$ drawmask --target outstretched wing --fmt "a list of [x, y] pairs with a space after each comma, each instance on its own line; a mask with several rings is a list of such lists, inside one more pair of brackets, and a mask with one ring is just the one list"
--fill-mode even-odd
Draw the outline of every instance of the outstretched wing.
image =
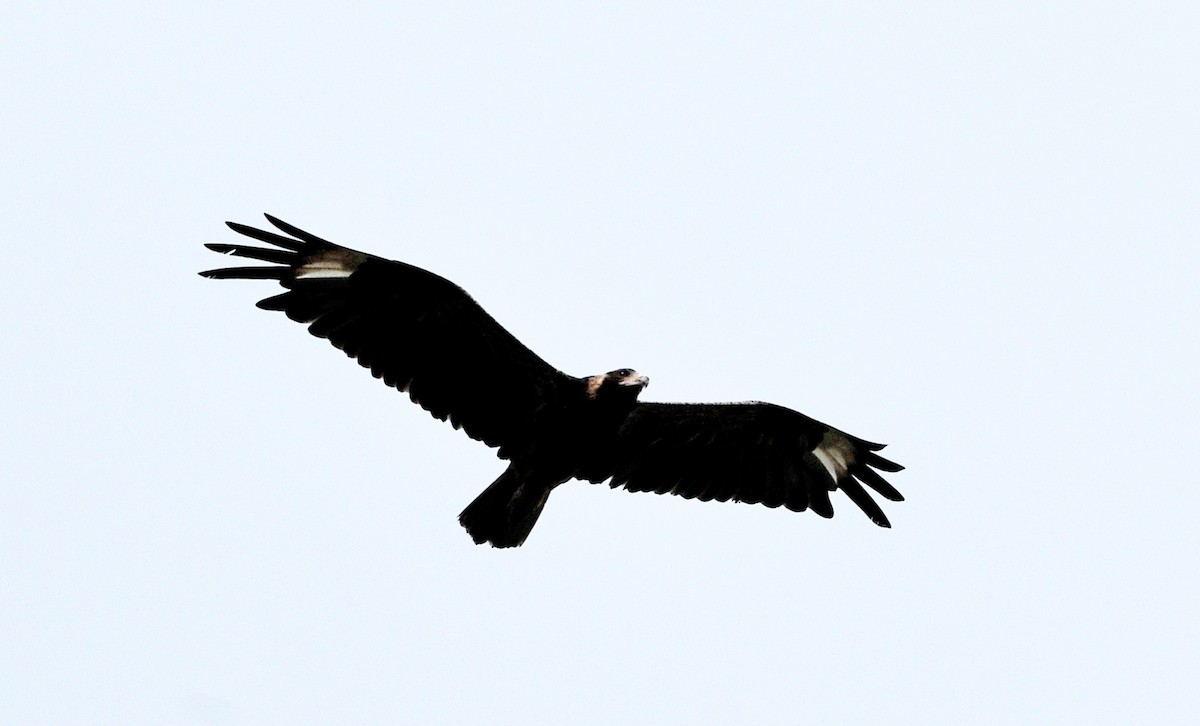
[[903, 496], [874, 470], [896, 472], [904, 468], [874, 453], [884, 446], [863, 441], [791, 410], [768, 403], [755, 402], [730, 404], [682, 404], [640, 403], [629, 416], [617, 436], [610, 456], [601, 464], [583, 471], [581, 477], [597, 483], [611, 477], [610, 486], [633, 491], [676, 495], [691, 499], [744, 502], [801, 511], [809, 509], [826, 518], [834, 514], [829, 494], [839, 488], [880, 527], [891, 527], [888, 519], [862, 485], [866, 485], [890, 501], [903, 501]]
[[199, 273], [211, 279], [275, 279], [288, 291], [259, 301], [259, 308], [284, 312], [290, 319], [307, 324], [311, 334], [328, 340], [389, 385], [403, 391], [434, 416], [463, 429], [468, 435], [500, 448], [503, 457], [526, 443], [537, 409], [556, 399], [570, 378], [537, 356], [494, 320], [466, 292], [448, 280], [420, 268], [340, 247], [266, 214], [266, 218], [286, 236], [231, 222], [227, 225], [240, 234], [275, 247], [265, 248], [239, 244], [207, 244], [212, 251], [268, 262], [274, 266], [222, 268]]

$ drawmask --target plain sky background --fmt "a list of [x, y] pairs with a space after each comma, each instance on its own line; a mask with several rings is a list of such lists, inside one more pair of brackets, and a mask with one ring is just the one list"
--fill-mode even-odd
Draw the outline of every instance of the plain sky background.
[[[775, 3], [157, 3], [8, 3], [0, 13], [0, 188], [5, 336], [0, 373], [0, 722], [7, 724], [393, 724], [1194, 723], [1200, 674], [1197, 450], [1200, 356], [1200, 6], [1193, 2]], [[265, 210], [339, 243], [414, 263], [454, 279], [550, 363], [578, 376], [629, 365], [653, 377], [647, 400], [771, 400], [889, 446], [907, 470], [890, 478], [909, 500], [885, 505], [895, 528], [877, 529], [839, 493], [836, 518], [620, 492], [579, 483], [557, 489], [526, 547], [508, 552], [473, 546], [455, 516], [503, 467], [491, 451], [432, 418], [295, 324], [253, 308], [270, 283], [204, 281], [195, 272], [223, 264], [200, 244], [235, 240], [224, 219], [260, 224]]]

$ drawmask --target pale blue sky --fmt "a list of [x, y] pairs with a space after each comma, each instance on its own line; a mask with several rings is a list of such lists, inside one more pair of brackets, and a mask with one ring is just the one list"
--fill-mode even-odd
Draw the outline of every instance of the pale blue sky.
[[[304, 3], [116, 3], [14, 3], [0, 11], [0, 180], [7, 343], [0, 367], [0, 723], [25, 724], [1190, 723], [1197, 709], [1200, 592], [1196, 533], [1200, 272], [1200, 11], [1194, 3]], [[909, 501], [885, 506], [895, 528], [877, 529], [839, 494], [835, 519], [572, 485], [557, 490], [525, 548], [504, 552], [473, 546], [454, 518], [503, 467], [486, 448], [433, 419], [297, 325], [252, 307], [270, 284], [206, 281], [194, 274], [223, 262], [200, 244], [233, 239], [224, 219], [258, 224], [264, 210], [343, 244], [421, 265], [455, 280], [550, 363], [579, 376], [629, 365], [653, 377], [648, 400], [772, 400], [876, 441], [909, 469], [891, 478]]]

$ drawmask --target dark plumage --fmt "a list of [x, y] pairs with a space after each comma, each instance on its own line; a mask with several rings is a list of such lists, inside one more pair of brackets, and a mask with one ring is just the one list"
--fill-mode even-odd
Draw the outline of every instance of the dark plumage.
[[273, 263], [269, 266], [224, 268], [199, 273], [212, 279], [276, 279], [287, 291], [258, 302], [261, 309], [281, 311], [331, 343], [434, 415], [493, 447], [510, 466], [462, 512], [459, 519], [475, 542], [510, 548], [524, 543], [553, 488], [573, 478], [622, 488], [708, 500], [755, 503], [833, 516], [830, 492], [840, 489], [879, 526], [891, 525], [862, 484], [893, 502], [904, 498], [874, 470], [897, 472], [903, 468], [875, 454], [883, 445], [866, 442], [791, 410], [768, 403], [694, 404], [643, 403], [636, 400], [649, 379], [627, 368], [585, 378], [569, 377], [544, 361], [504, 329], [463, 290], [442, 277], [410, 265], [343, 248], [268, 215], [267, 219], [284, 235], [230, 222], [233, 230], [274, 248], [237, 244], [207, 244], [212, 251]]

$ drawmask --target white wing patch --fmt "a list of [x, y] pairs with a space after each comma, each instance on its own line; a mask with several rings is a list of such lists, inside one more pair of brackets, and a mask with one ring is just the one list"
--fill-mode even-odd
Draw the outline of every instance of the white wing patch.
[[812, 452], [829, 473], [835, 483], [847, 475], [851, 466], [855, 463], [854, 454], [854, 447], [846, 437], [835, 431], [828, 431], [823, 437], [821, 442]]
[[296, 269], [295, 279], [327, 279], [346, 278], [352, 275], [366, 258], [365, 255], [342, 249], [337, 249], [321, 253], [308, 258], [305, 263]]

